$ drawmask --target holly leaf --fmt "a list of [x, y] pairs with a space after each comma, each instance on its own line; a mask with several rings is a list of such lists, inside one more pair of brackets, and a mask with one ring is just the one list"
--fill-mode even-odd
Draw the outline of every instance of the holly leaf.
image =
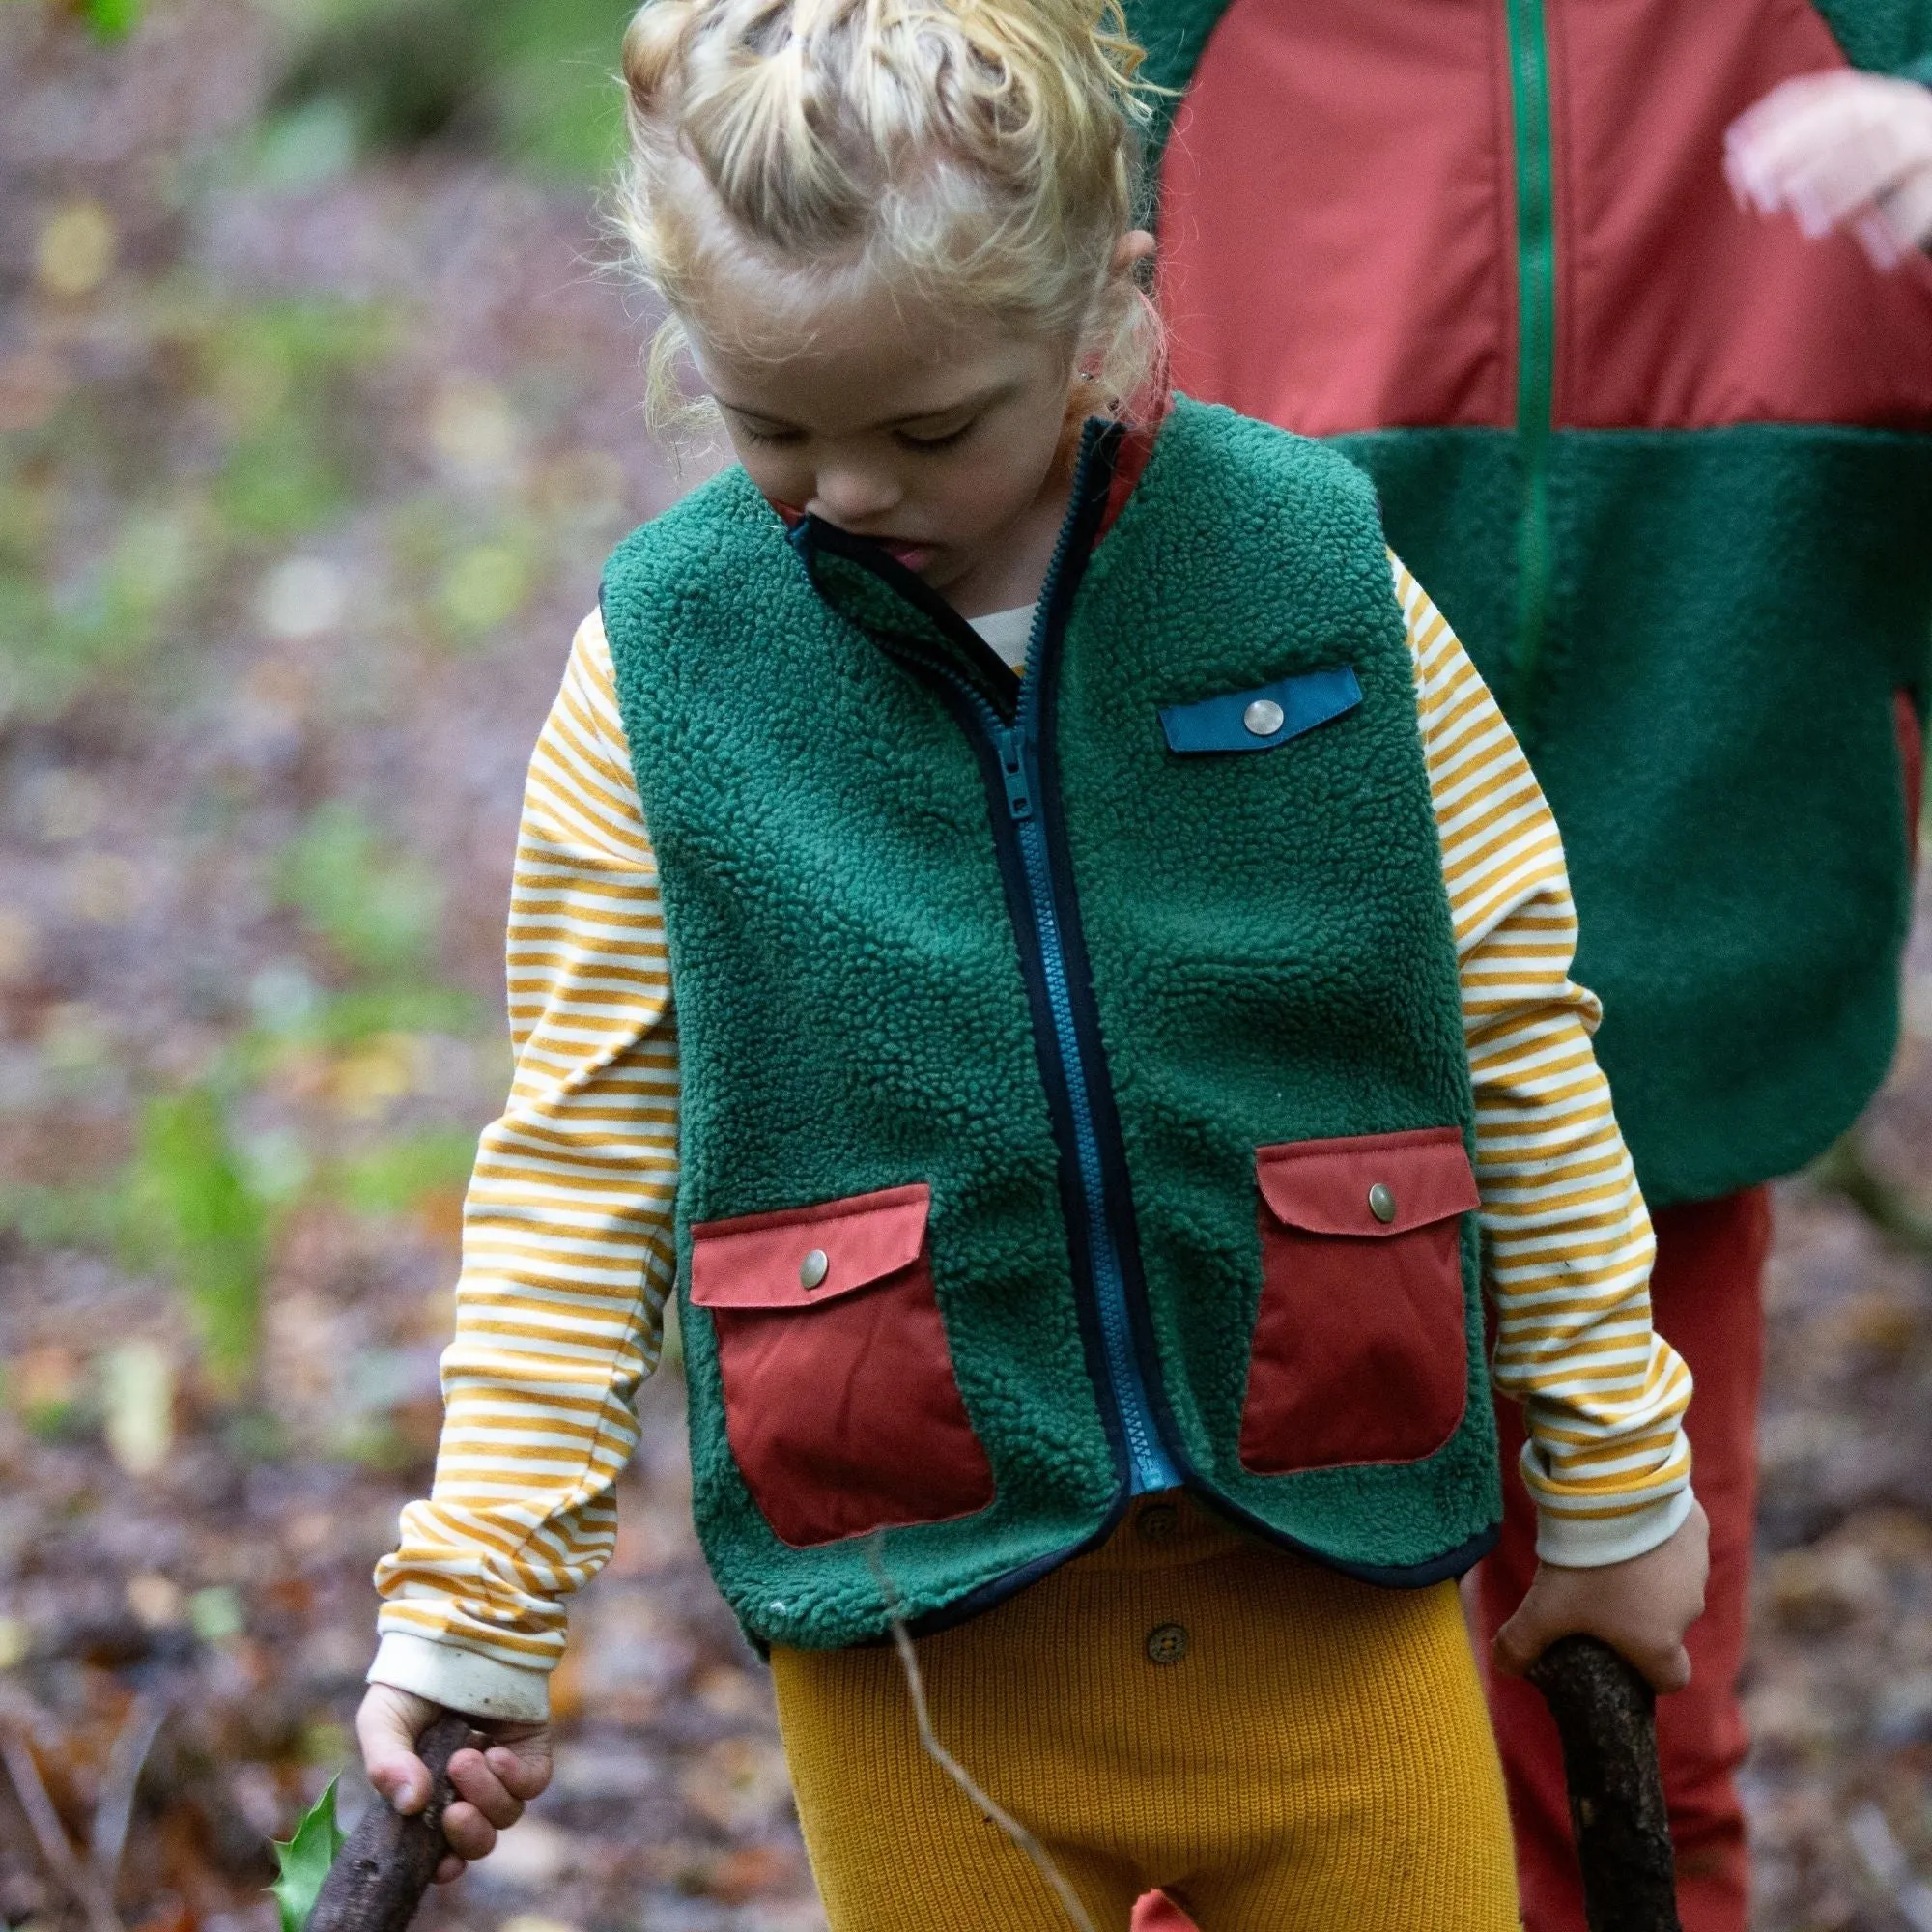
[[336, 1778], [331, 1780], [317, 1802], [301, 1818], [291, 1841], [272, 1841], [280, 1871], [279, 1880], [270, 1888], [279, 1907], [281, 1932], [303, 1932], [327, 1871], [346, 1838], [335, 1818]]

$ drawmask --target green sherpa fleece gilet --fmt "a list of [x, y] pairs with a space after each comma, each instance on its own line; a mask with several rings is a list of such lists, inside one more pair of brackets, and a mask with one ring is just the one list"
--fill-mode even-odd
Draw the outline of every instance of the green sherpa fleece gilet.
[[970, 1615], [1106, 1535], [1133, 1492], [1182, 1482], [1273, 1539], [1381, 1582], [1415, 1585], [1465, 1569], [1492, 1536], [1500, 1493], [1482, 1345], [1468, 1080], [1453, 935], [1417, 723], [1412, 666], [1370, 486], [1341, 458], [1280, 431], [1181, 399], [1114, 525], [1101, 533], [1122, 434], [1092, 424], [1024, 679], [1017, 681], [952, 611], [877, 549], [810, 519], [792, 533], [735, 468], [627, 539], [609, 563], [602, 607], [641, 801], [660, 867], [683, 1072], [677, 1246], [697, 1526], [717, 1581], [754, 1639], [820, 1648], [876, 1638], [894, 1611], [929, 1626]]

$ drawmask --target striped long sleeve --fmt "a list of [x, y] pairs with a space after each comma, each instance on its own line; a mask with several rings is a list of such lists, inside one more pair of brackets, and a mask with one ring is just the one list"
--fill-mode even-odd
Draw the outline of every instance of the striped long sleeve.
[[455, 1340], [441, 1362], [445, 1413], [431, 1498], [402, 1512], [400, 1548], [379, 1566], [381, 1651], [371, 1676], [477, 1715], [526, 1718], [544, 1714], [547, 1674], [564, 1648], [564, 1599], [599, 1570], [615, 1543], [614, 1483], [637, 1442], [634, 1393], [657, 1361], [674, 1261], [669, 1230], [676, 1183], [677, 1056], [656, 868], [616, 713], [608, 649], [594, 616], [582, 629], [529, 769], [513, 880], [505, 962], [516, 1073], [504, 1114], [484, 1132], [465, 1208]]
[[[455, 1342], [444, 1358], [445, 1425], [432, 1496], [403, 1512], [401, 1548], [379, 1567], [382, 1646], [370, 1676], [482, 1716], [537, 1717], [565, 1634], [561, 1600], [601, 1567], [615, 1534], [611, 1490], [636, 1437], [631, 1399], [656, 1359], [672, 1268], [670, 1227], [676, 1170], [677, 1057], [655, 866], [633, 781], [606, 639], [594, 614], [579, 631], [562, 689], [531, 764], [513, 890], [508, 953], [517, 1072], [506, 1113], [484, 1134], [467, 1208]], [[1446, 624], [1399, 563], [1393, 566], [1415, 661], [1419, 715], [1454, 923], [1477, 1120], [1477, 1170], [1497, 1328], [1496, 1384], [1526, 1406], [1530, 1439], [1522, 1469], [1539, 1505], [1542, 1553], [1561, 1563], [1602, 1564], [1636, 1554], [1668, 1537], [1689, 1511], [1689, 1455], [1680, 1430], [1690, 1378], [1649, 1326], [1650, 1225], [1589, 1043], [1598, 1005], [1569, 979], [1577, 926], [1555, 824], [1495, 703]]]
[[1539, 1554], [1557, 1563], [1592, 1567], [1632, 1557], [1666, 1539], [1690, 1514], [1690, 1449], [1681, 1428], [1691, 1386], [1687, 1369], [1651, 1326], [1648, 1288], [1655, 1237], [1590, 1040], [1602, 1013], [1595, 997], [1569, 979], [1577, 932], [1558, 829], [1519, 745], [1459, 639], [1399, 561], [1395, 577], [1416, 663], [1419, 713], [1459, 954], [1464, 1032], [1476, 1106], [1476, 1169], [1497, 1337], [1492, 1375], [1500, 1392], [1524, 1404], [1527, 1437], [1521, 1472], [1539, 1510]]

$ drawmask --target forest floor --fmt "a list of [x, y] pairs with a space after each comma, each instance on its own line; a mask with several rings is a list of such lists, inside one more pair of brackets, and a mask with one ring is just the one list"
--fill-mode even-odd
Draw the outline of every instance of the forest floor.
[[[501, 923], [523, 767], [611, 542], [707, 469], [654, 450], [639, 413], [641, 322], [580, 188], [546, 187], [473, 150], [362, 158], [327, 104], [270, 113], [291, 30], [247, 0], [176, 0], [110, 48], [38, 0], [0, 6], [0, 1715], [77, 1847], [91, 1845], [130, 1932], [270, 1932], [269, 1842], [341, 1771], [346, 1815], [363, 1804], [347, 1730], [371, 1645], [371, 1568], [429, 1474], [467, 1155], [502, 1092]], [[1889, 1088], [1828, 1169], [1781, 1187], [1769, 1292], [1760, 1580], [1749, 1679], [1751, 1803], [1764, 1932], [1931, 1925], [1932, 1690], [1932, 900], [1910, 960], [1907, 1034]], [[429, 1932], [753, 1932], [819, 1925], [761, 1675], [707, 1580], [692, 1536], [677, 1382], [649, 1385], [615, 1560], [574, 1610], [554, 1785], [491, 1861], [436, 1900]], [[49, 1931], [86, 1920], [19, 1800], [19, 1750], [0, 1789], [0, 1914]]]

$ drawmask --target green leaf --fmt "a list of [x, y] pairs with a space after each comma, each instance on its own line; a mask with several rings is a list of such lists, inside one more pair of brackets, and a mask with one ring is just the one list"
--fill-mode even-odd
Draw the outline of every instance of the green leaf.
[[345, 1838], [335, 1819], [336, 1779], [332, 1779], [313, 1807], [302, 1816], [290, 1842], [273, 1841], [281, 1876], [270, 1889], [278, 1903], [281, 1932], [303, 1932], [327, 1874]]
[[88, 23], [98, 38], [104, 40], [118, 39], [126, 35], [138, 21], [141, 11], [140, 0], [85, 0], [84, 11]]
[[231, 1144], [223, 1101], [206, 1085], [152, 1099], [145, 1110], [129, 1188], [139, 1215], [155, 1236], [187, 1301], [200, 1333], [208, 1368], [229, 1391], [240, 1389], [253, 1368], [259, 1337], [261, 1282], [266, 1263], [268, 1217], [266, 1206], [251, 1190]]
[[310, 928], [326, 938], [346, 962], [362, 973], [394, 977], [421, 964], [434, 946], [442, 899], [436, 878], [418, 859], [384, 837], [353, 805], [336, 800], [321, 807], [278, 857], [273, 884], [276, 900], [298, 911]]

